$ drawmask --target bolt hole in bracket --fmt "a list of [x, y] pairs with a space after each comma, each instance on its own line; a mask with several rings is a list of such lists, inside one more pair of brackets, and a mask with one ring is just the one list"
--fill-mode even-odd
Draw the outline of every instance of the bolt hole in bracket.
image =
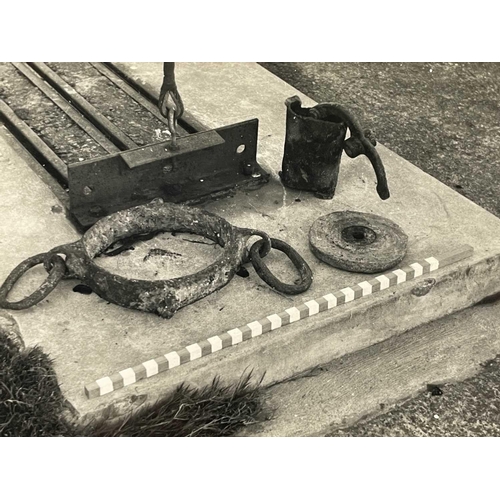
[[103, 217], [120, 210], [147, 203], [159, 197], [167, 202], [193, 204], [224, 196], [237, 189], [255, 189], [268, 182], [270, 176], [256, 161], [258, 130], [258, 119], [247, 121], [178, 138], [176, 150], [172, 149], [170, 140], [105, 156], [101, 158], [73, 164], [68, 166], [68, 179], [71, 213], [83, 228], [88, 228]]

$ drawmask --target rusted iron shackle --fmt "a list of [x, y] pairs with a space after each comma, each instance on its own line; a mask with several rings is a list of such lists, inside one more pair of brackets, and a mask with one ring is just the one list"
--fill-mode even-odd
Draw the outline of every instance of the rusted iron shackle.
[[[358, 120], [344, 107], [331, 103], [319, 104], [311, 108], [303, 108], [299, 96], [294, 96], [284, 101], [287, 109], [285, 147], [282, 168], [280, 175], [283, 184], [288, 187], [302, 190], [313, 191], [318, 198], [333, 198], [337, 182], [342, 151], [352, 158], [365, 154], [373, 166], [377, 181], [377, 192], [382, 200], [390, 197], [384, 166], [375, 148], [376, 142], [373, 134], [369, 131], [364, 132]], [[350, 137], [345, 139], [348, 127], [350, 131]]]
[[[50, 293], [61, 279], [79, 279], [105, 300], [124, 307], [155, 313], [169, 319], [179, 309], [198, 300], [223, 287], [229, 282], [244, 263], [249, 262], [251, 256], [247, 244], [250, 237], [258, 236], [260, 258], [266, 256], [277, 242], [260, 230], [236, 227], [217, 215], [197, 208], [158, 201], [150, 203], [117, 212], [100, 220], [86, 232], [80, 240], [72, 243], [58, 246], [46, 253], [31, 257], [17, 266], [0, 287], [0, 308], [11, 309], [24, 309], [38, 303]], [[196, 273], [176, 278], [163, 280], [147, 280], [131, 279], [111, 273], [95, 263], [93, 259], [101, 254], [115, 242], [135, 235], [148, 234], [161, 231], [171, 231], [195, 234], [206, 237], [222, 247], [222, 253], [211, 265]], [[19, 278], [30, 268], [43, 263], [49, 275], [38, 291], [18, 302], [8, 302], [7, 296]], [[311, 286], [312, 274], [307, 264], [290, 246], [286, 244], [276, 247], [285, 252], [299, 271], [301, 278], [300, 286], [289, 285], [285, 293], [300, 293]], [[280, 283], [268, 272], [260, 276], [272, 287], [280, 291]], [[310, 273], [303, 274], [306, 267]]]

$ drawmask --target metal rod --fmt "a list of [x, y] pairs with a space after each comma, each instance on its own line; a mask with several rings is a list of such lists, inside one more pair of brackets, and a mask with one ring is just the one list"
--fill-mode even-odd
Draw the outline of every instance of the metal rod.
[[[123, 71], [114, 63], [106, 62], [105, 65], [112, 71], [127, 82], [135, 90], [156, 106], [158, 105], [159, 90], [153, 90], [150, 84], [134, 80], [132, 77]], [[196, 119], [188, 110], [185, 110], [183, 115], [179, 120], [179, 125], [189, 133], [195, 133], [209, 130], [209, 128]]]
[[467, 258], [473, 254], [473, 248], [467, 244], [456, 248], [437, 257], [430, 257], [423, 260], [374, 278], [323, 296], [261, 319], [190, 345], [178, 351], [173, 351], [160, 357], [146, 361], [136, 366], [122, 370], [110, 376], [101, 378], [85, 386], [84, 390], [89, 399], [109, 393], [123, 387], [215, 352], [253, 338], [295, 322], [342, 305], [346, 303], [411, 280]]
[[51, 167], [55, 170], [57, 175], [64, 183], [67, 187], [68, 177], [68, 169], [66, 164], [55, 154], [53, 150], [49, 148], [45, 142], [39, 138], [37, 134], [22, 120], [18, 117], [4, 101], [0, 98], [0, 116], [4, 121], [13, 134], [43, 166], [49, 170]]
[[56, 73], [44, 63], [27, 63], [36, 71], [66, 99], [92, 123], [107, 137], [111, 139], [120, 149], [124, 150], [137, 148], [139, 146], [99, 111], [71, 86]]
[[27, 78], [55, 104], [72, 120], [106, 151], [109, 153], [115, 153], [121, 150], [103, 135], [98, 129], [87, 120], [70, 104], [61, 96], [30, 67], [24, 63], [12, 63], [16, 68], [19, 71]]

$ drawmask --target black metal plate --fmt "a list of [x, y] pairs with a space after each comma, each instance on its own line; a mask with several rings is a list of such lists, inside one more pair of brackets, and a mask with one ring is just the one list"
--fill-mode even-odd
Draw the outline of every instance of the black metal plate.
[[236, 124], [179, 138], [177, 151], [169, 151], [170, 142], [148, 146], [69, 166], [68, 171], [70, 206], [71, 213], [83, 227], [88, 227], [104, 216], [122, 209], [146, 203], [158, 197], [168, 202], [193, 204], [223, 196], [238, 188], [255, 188], [269, 181], [269, 174], [258, 165], [256, 159], [258, 120], [254, 119]]

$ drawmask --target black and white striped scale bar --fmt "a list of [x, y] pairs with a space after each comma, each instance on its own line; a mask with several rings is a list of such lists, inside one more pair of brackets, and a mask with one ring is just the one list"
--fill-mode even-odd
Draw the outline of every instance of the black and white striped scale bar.
[[473, 254], [473, 247], [465, 245], [437, 257], [430, 257], [402, 268], [329, 294], [283, 311], [249, 323], [243, 326], [209, 338], [151, 360], [146, 361], [136, 366], [122, 370], [112, 375], [101, 378], [85, 386], [85, 393], [89, 399], [107, 394], [119, 389], [173, 368], [277, 329], [289, 324], [396, 285], [419, 277], [451, 264], [469, 257]]

